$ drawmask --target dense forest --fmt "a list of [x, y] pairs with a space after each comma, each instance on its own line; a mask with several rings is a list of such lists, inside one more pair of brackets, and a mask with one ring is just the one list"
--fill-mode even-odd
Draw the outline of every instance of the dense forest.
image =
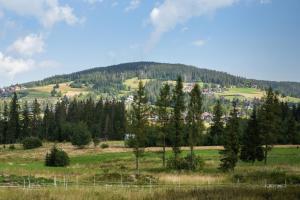
[[261, 89], [265, 89], [272, 87], [275, 91], [279, 91], [282, 95], [286, 95], [296, 97], [300, 97], [300, 83], [296, 82], [284, 82], [268, 81], [249, 79], [237, 76], [234, 76], [227, 73], [212, 70], [197, 68], [197, 67], [179, 64], [171, 64], [148, 62], [137, 62], [133, 63], [128, 63], [105, 67], [100, 67], [64, 75], [57, 75], [43, 80], [26, 83], [24, 85], [28, 87], [52, 84], [73, 81], [72, 86], [75, 87], [80, 87], [87, 86], [97, 91], [104, 93], [109, 93], [112, 95], [117, 94], [119, 90], [124, 90], [128, 89], [124, 84], [125, 80], [135, 77], [151, 79], [156, 79], [157, 82], [150, 81], [146, 87], [155, 89], [154, 93], [157, 94], [159, 90], [157, 86], [161, 86], [161, 81], [176, 80], [178, 75], [182, 76], [185, 82], [194, 82], [201, 81], [207, 83], [212, 83], [222, 85], [220, 86], [228, 87], [232, 85], [242, 87], [257, 87]]
[[47, 105], [43, 111], [38, 101], [36, 99], [30, 106], [26, 101], [23, 106], [18, 102], [18, 98], [15, 93], [9, 103], [4, 102], [4, 107], [0, 115], [0, 142], [3, 144], [9, 144], [19, 142], [28, 137], [37, 137], [43, 140], [62, 142], [65, 141], [70, 141], [76, 132], [80, 130], [87, 133], [91, 138], [95, 138], [107, 140], [122, 140], [125, 132], [126, 125], [125, 106], [123, 102], [109, 101], [100, 100], [95, 103], [91, 98], [85, 101], [69, 100], [64, 98], [55, 105]]

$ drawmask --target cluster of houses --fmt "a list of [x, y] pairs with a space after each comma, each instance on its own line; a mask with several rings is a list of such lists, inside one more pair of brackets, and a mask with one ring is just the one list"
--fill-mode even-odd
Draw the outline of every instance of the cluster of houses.
[[19, 84], [15, 84], [17, 85], [12, 85], [7, 87], [1, 88], [0, 89], [0, 97], [6, 97], [11, 96], [12, 93], [25, 89], [26, 88]]

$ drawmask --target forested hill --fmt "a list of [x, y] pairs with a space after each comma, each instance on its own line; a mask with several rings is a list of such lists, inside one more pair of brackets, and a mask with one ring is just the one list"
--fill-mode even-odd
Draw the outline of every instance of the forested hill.
[[261, 89], [271, 87], [275, 90], [277, 90], [282, 94], [300, 98], [300, 82], [284, 82], [268, 81], [249, 79], [237, 76], [231, 75], [227, 73], [213, 70], [198, 68], [197, 67], [180, 64], [157, 63], [153, 62], [135, 62], [133, 63], [128, 63], [104, 67], [99, 67], [64, 75], [58, 75], [44, 79], [44, 80], [25, 83], [24, 85], [28, 87], [39, 86], [72, 81], [75, 87], [79, 87], [82, 85], [88, 85], [95, 90], [102, 92], [121, 90], [125, 89], [123, 84], [125, 80], [135, 77], [139, 77], [145, 79], [154, 79], [163, 81], [170, 80], [175, 80], [178, 75], [182, 75], [186, 82], [203, 81], [201, 82], [219, 84], [223, 86], [230, 86], [232, 85], [242, 87], [249, 87], [256, 86]]

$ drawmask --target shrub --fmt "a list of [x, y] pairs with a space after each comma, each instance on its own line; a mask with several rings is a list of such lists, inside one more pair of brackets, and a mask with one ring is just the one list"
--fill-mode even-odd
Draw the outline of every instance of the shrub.
[[97, 147], [100, 143], [100, 139], [96, 137], [92, 139], [94, 140], [93, 141], [94, 147]]
[[[200, 156], [197, 156], [189, 154], [185, 157], [184, 158], [180, 157], [176, 159], [174, 157], [170, 158], [167, 162], [167, 166], [169, 169], [182, 170], [200, 170], [202, 169], [204, 165], [204, 161], [202, 160]], [[191, 162], [192, 156], [193, 156], [193, 162]]]
[[29, 137], [25, 138], [22, 142], [23, 148], [26, 149], [32, 149], [37, 148], [42, 146], [42, 142], [39, 138], [33, 137]]
[[108, 148], [110, 146], [106, 143], [103, 143], [100, 145], [102, 149]]
[[16, 149], [14, 145], [12, 144], [13, 145], [9, 145], [9, 150], [15, 150]]
[[57, 167], [61, 167], [69, 165], [70, 161], [69, 157], [65, 151], [56, 148], [58, 147], [54, 146], [53, 147], [50, 152], [46, 154], [45, 164], [46, 166]]
[[86, 124], [82, 122], [81, 121], [78, 125], [74, 125], [72, 133], [72, 139], [71, 141], [72, 145], [78, 146], [79, 148], [83, 148], [84, 146], [89, 144], [91, 141], [91, 135]]

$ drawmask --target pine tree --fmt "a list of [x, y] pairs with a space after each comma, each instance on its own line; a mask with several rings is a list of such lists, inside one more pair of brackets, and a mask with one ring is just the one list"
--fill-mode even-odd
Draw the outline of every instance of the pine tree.
[[241, 154], [240, 156], [241, 160], [254, 163], [256, 160], [261, 161], [264, 159], [263, 147], [262, 146], [261, 138], [258, 121], [257, 116], [257, 110], [255, 106], [254, 108], [251, 117], [248, 121], [248, 124], [242, 139], [242, 143]]
[[224, 124], [222, 120], [222, 114], [223, 116], [222, 109], [222, 108], [220, 100], [218, 100], [217, 103], [214, 108], [213, 118], [213, 122], [209, 132], [208, 143], [210, 145], [223, 145], [224, 129]]
[[9, 113], [8, 106], [6, 101], [4, 101], [3, 112], [1, 121], [2, 125], [1, 132], [2, 132], [2, 136], [1, 140], [2, 139], [1, 143], [4, 144], [4, 148], [5, 148], [5, 144], [7, 144], [7, 133], [8, 127]]
[[171, 119], [172, 127], [172, 132], [173, 132], [170, 139], [171, 139], [173, 151], [174, 152], [175, 160], [177, 160], [180, 153], [180, 147], [182, 143], [182, 138], [184, 126], [184, 116], [183, 116], [185, 109], [184, 97], [183, 86], [183, 82], [181, 77], [179, 76], [177, 79], [176, 85], [173, 91], [172, 103], [173, 111]]
[[171, 105], [171, 98], [170, 87], [168, 84], [164, 84], [160, 91], [160, 95], [159, 96], [156, 104], [157, 108], [158, 121], [159, 125], [160, 136], [163, 150], [162, 149], [162, 153], [163, 167], [165, 167], [166, 155], [166, 140], [169, 132], [169, 128], [170, 118], [169, 109]]
[[52, 106], [50, 109], [48, 103], [44, 111], [44, 115], [42, 125], [42, 134], [43, 132], [42, 138], [43, 138], [47, 140], [52, 140], [53, 142], [55, 135], [54, 137], [55, 125], [55, 119]]
[[145, 143], [146, 138], [145, 133], [147, 128], [148, 122], [149, 110], [148, 101], [147, 97], [145, 93], [145, 88], [141, 80], [139, 83], [138, 89], [135, 95], [134, 94], [134, 99], [132, 103], [132, 108], [130, 114], [130, 126], [131, 130], [134, 135], [133, 140], [134, 148], [134, 152], [136, 159], [136, 168], [138, 174], [139, 172], [139, 159], [143, 150]]
[[29, 137], [31, 132], [30, 133], [30, 128], [31, 120], [30, 113], [27, 101], [25, 101], [23, 108], [21, 124], [22, 134], [22, 138]]
[[7, 142], [11, 144], [12, 143], [16, 142], [17, 140], [20, 136], [20, 130], [19, 113], [19, 109], [18, 98], [16, 93], [14, 93], [10, 104], [9, 113], [8, 127], [7, 134]]
[[35, 99], [32, 106], [32, 121], [31, 126], [32, 136], [37, 137], [38, 137], [40, 133], [41, 117], [41, 110], [39, 102]]
[[5, 149], [5, 145], [7, 141], [7, 137], [6, 139], [7, 133], [8, 117], [8, 107], [6, 101], [4, 101], [3, 105], [3, 110], [2, 115], [0, 119], [0, 139], [1, 139], [0, 143], [3, 144]]
[[187, 121], [188, 125], [188, 143], [190, 147], [190, 167], [193, 166], [194, 151], [194, 147], [199, 141], [201, 137], [202, 132], [204, 128], [203, 122], [201, 118], [202, 114], [202, 95], [198, 84], [195, 84], [194, 88], [192, 90], [189, 95], [190, 95], [190, 101], [188, 107]]
[[238, 161], [239, 147], [239, 134], [240, 130], [239, 123], [237, 107], [236, 102], [233, 102], [233, 110], [231, 111], [230, 118], [228, 121], [225, 131], [224, 140], [224, 150], [220, 151], [221, 156], [221, 160], [220, 169], [223, 171], [233, 171]]
[[268, 88], [267, 94], [261, 107], [258, 114], [259, 124], [260, 129], [262, 138], [262, 140], [264, 147], [264, 161], [266, 165], [267, 163], [268, 153], [272, 148], [273, 143], [276, 141], [276, 136], [277, 136], [280, 129], [279, 124], [280, 126], [280, 120], [278, 110], [278, 99], [277, 95], [273, 92], [272, 88]]

